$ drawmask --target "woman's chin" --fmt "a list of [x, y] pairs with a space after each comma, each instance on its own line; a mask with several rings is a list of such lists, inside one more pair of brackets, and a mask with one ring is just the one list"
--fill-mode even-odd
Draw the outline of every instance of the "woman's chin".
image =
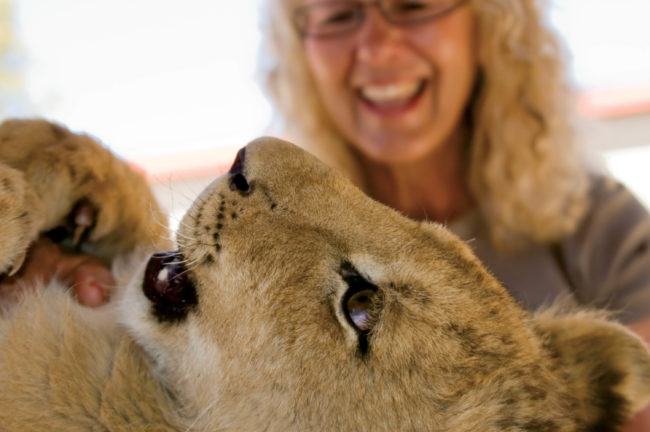
[[356, 146], [357, 150], [361, 153], [364, 158], [376, 163], [388, 165], [406, 165], [420, 162], [427, 158], [438, 146], [436, 142], [401, 139], [397, 138], [390, 140], [386, 140], [386, 135], [382, 135], [383, 140], [374, 140], [368, 139], [362, 144]]

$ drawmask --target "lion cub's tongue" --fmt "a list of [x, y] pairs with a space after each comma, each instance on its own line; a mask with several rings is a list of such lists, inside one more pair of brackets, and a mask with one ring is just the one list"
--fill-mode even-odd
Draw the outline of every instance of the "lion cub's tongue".
[[188, 278], [183, 256], [178, 252], [173, 251], [153, 254], [146, 267], [143, 285], [143, 291], [146, 297], [153, 303], [158, 319], [173, 320], [181, 319], [186, 315], [190, 308], [197, 304], [197, 297], [195, 288]]

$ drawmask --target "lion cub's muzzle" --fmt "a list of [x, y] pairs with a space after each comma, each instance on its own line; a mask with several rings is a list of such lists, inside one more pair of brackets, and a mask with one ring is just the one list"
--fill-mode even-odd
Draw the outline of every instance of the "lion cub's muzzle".
[[155, 316], [161, 321], [172, 322], [184, 319], [187, 315], [198, 303], [196, 289], [187, 276], [187, 271], [184, 265], [184, 257], [178, 252], [161, 252], [153, 255], [147, 264], [143, 284], [143, 290], [146, 297], [151, 301]]

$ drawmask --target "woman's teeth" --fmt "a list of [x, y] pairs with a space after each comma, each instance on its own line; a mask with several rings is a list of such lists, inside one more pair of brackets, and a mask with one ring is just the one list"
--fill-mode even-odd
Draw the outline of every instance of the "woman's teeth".
[[423, 84], [421, 81], [413, 81], [413, 82], [385, 85], [375, 85], [365, 86], [360, 89], [361, 96], [368, 101], [374, 104], [381, 105], [385, 104], [406, 103], [418, 93]]

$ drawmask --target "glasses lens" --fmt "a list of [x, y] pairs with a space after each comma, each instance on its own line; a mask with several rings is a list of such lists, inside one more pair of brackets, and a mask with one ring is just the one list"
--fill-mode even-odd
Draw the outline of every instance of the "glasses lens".
[[405, 24], [414, 23], [438, 17], [449, 12], [465, 0], [394, 0], [382, 2], [382, 8], [385, 14], [390, 21], [396, 24]]
[[307, 5], [297, 10], [295, 16], [295, 22], [298, 29], [303, 35], [314, 36], [329, 36], [346, 32], [355, 28], [361, 18], [360, 3], [348, 1], [335, 1], [333, 2], [326, 2]]

